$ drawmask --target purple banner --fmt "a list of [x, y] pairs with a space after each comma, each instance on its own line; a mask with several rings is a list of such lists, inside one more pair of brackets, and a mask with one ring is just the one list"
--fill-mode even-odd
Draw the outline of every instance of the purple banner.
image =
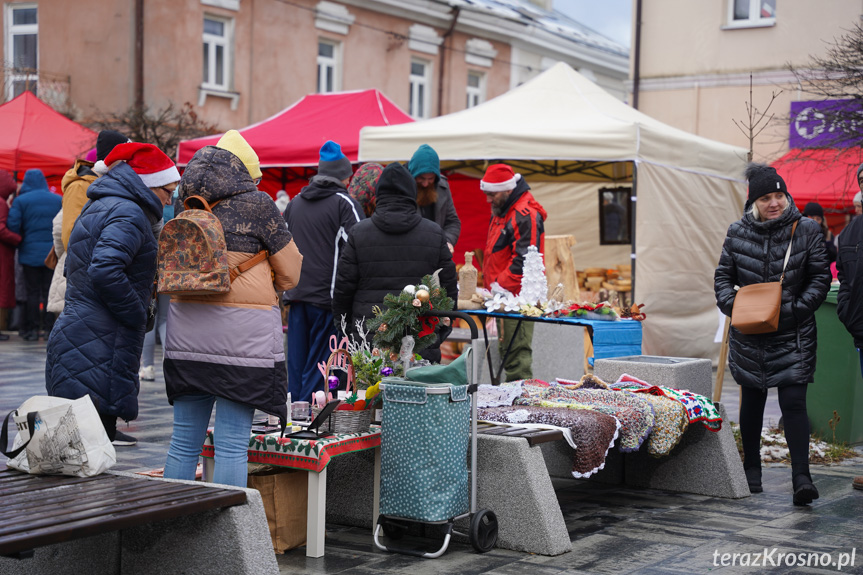
[[860, 146], [863, 142], [863, 104], [857, 100], [822, 100], [820, 101], [807, 101], [791, 102], [789, 129], [789, 148], [840, 148]]

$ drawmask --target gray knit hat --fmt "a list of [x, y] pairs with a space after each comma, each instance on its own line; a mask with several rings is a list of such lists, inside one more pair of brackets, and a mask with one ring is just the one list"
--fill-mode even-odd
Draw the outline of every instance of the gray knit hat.
[[318, 175], [327, 176], [340, 180], [344, 180], [351, 177], [353, 173], [352, 167], [350, 162], [342, 152], [339, 144], [328, 140], [322, 147], [320, 151], [320, 158], [318, 170]]

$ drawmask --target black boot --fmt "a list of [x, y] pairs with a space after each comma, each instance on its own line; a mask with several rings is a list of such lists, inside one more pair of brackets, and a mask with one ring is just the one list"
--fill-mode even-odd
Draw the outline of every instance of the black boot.
[[819, 494], [817, 489], [814, 485], [808, 472], [803, 473], [795, 473], [792, 478], [793, 494], [793, 501], [794, 505], [802, 506], [810, 503], [814, 500], [819, 498]]
[[757, 467], [744, 468], [745, 473], [750, 492], [751, 493], [759, 493], [763, 492], [762, 484], [761, 480], [762, 474], [761, 466]]

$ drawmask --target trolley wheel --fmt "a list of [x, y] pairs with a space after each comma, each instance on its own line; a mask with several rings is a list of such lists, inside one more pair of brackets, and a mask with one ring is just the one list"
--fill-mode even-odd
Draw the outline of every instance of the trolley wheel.
[[475, 513], [471, 519], [469, 533], [470, 543], [478, 553], [484, 553], [493, 549], [496, 543], [498, 534], [498, 524], [496, 516], [491, 510], [483, 509]]
[[401, 540], [407, 530], [407, 525], [405, 525], [388, 517], [382, 516], [379, 521], [385, 536], [389, 539], [394, 540]]

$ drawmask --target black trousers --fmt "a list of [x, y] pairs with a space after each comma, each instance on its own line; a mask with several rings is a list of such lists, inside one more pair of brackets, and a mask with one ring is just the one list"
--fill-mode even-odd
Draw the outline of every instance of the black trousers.
[[[40, 328], [40, 304], [43, 311], [47, 306], [48, 294], [54, 271], [45, 266], [30, 266], [22, 265], [27, 296], [25, 307], [24, 332], [37, 332]], [[48, 332], [53, 325], [54, 314], [45, 313], [45, 325], [41, 327]]]
[[[806, 404], [807, 384], [778, 387], [779, 404], [782, 414], [785, 435], [791, 458], [793, 474], [809, 473], [808, 463], [810, 430]], [[768, 392], [743, 386], [740, 410], [740, 427], [744, 458], [744, 468], [755, 468], [761, 465], [760, 451], [764, 409]]]

